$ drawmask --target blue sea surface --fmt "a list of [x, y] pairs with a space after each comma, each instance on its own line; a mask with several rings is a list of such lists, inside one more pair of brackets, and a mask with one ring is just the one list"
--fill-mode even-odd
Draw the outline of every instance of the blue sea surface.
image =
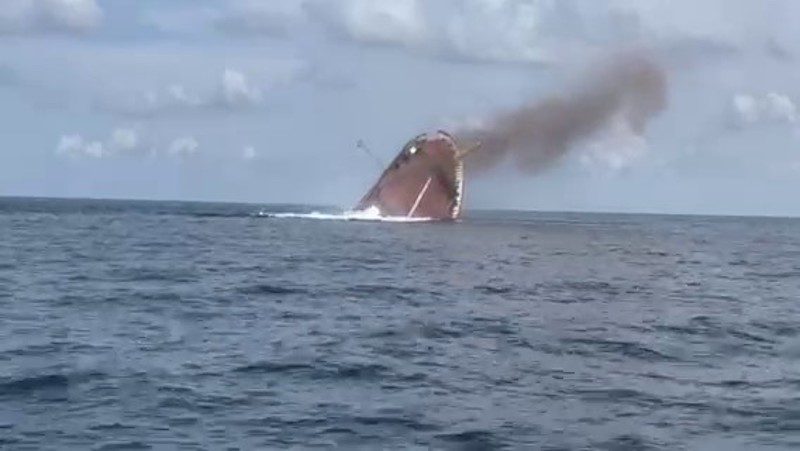
[[281, 449], [421, 449], [466, 450], [503, 449], [694, 450], [799, 449], [800, 439], [800, 223], [799, 219], [503, 212], [471, 212], [459, 223], [389, 223], [270, 217], [269, 212], [311, 212], [309, 207], [197, 203], [0, 198], [0, 449], [108, 450]]

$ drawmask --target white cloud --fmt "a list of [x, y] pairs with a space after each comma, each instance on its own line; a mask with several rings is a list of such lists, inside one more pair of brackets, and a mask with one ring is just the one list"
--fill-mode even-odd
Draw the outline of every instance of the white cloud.
[[578, 36], [586, 30], [592, 30], [594, 35], [618, 33], [618, 20], [605, 8], [598, 8], [594, 2], [541, 0], [444, 0], [437, 2], [425, 2], [421, 0], [347, 0], [335, 2], [323, 0], [308, 0], [314, 17], [336, 33], [358, 43], [375, 43], [393, 45], [429, 55], [477, 61], [537, 63], [548, 62], [585, 36]]
[[164, 88], [142, 92], [129, 97], [123, 100], [113, 100], [105, 106], [114, 112], [137, 116], [148, 116], [163, 113], [183, 113], [189, 111], [214, 109], [243, 110], [254, 108], [263, 104], [264, 95], [262, 89], [252, 82], [244, 73], [234, 69], [227, 68], [223, 71], [215, 88], [203, 91], [199, 89], [192, 90], [181, 84], [172, 84]]
[[426, 18], [423, 13], [419, 0], [351, 0], [343, 3], [343, 8], [340, 18], [343, 29], [351, 38], [357, 41], [377, 43], [397, 43], [408, 46], [418, 45], [426, 39]]
[[109, 137], [105, 141], [95, 140], [89, 141], [79, 134], [64, 135], [59, 139], [55, 154], [76, 157], [104, 158], [127, 155], [155, 157], [159, 155], [180, 156], [188, 156], [197, 153], [199, 146], [198, 140], [191, 136], [179, 137], [170, 141], [158, 143], [152, 140], [143, 140], [139, 133], [133, 128], [118, 127], [112, 130]]
[[64, 32], [73, 33], [86, 32], [98, 26], [102, 20], [103, 12], [95, 0], [3, 0], [3, 4], [0, 8], [0, 33]]
[[733, 97], [732, 105], [739, 121], [745, 123], [754, 123], [759, 120], [760, 112], [759, 102], [754, 96], [743, 94], [739, 94]]
[[108, 153], [101, 142], [97, 141], [86, 142], [81, 135], [77, 134], [71, 135], [64, 135], [61, 137], [56, 150], [57, 154], [66, 155], [74, 157], [88, 156], [95, 158], [100, 158], [106, 156]]
[[552, 9], [552, 2], [537, 0], [471, 0], [463, 1], [447, 0], [437, 3], [418, 0], [347, 0], [335, 3], [320, 1], [312, 2], [312, 11], [317, 12], [316, 17], [337, 33], [355, 42], [394, 45], [427, 54], [475, 60], [517, 62], [540, 62], [546, 53], [541, 30], [542, 16]]
[[230, 34], [245, 34], [284, 37], [292, 35], [317, 36], [318, 27], [332, 31], [334, 35], [355, 43], [391, 45], [431, 56], [478, 61], [526, 63], [547, 63], [573, 53], [589, 52], [609, 46], [632, 45], [662, 46], [666, 50], [707, 52], [742, 48], [759, 39], [762, 45], [772, 41], [786, 47], [800, 38], [792, 20], [800, 11], [791, 1], [776, 0], [768, 6], [757, 5], [750, 0], [708, 0], [701, 2], [684, 0], [498, 0], [232, 0], [211, 6], [174, 9], [154, 13], [151, 21], [161, 29], [189, 33], [213, 27]]
[[150, 115], [158, 112], [173, 111], [171, 112], [202, 107], [207, 105], [207, 100], [201, 99], [199, 95], [191, 92], [185, 87], [179, 84], [171, 84], [165, 88], [157, 90], [151, 90], [129, 97], [126, 101], [116, 102], [109, 107], [113, 110], [127, 114], [138, 115]]
[[465, 3], [458, 14], [454, 15], [442, 25], [446, 29], [445, 42], [446, 49], [461, 57], [492, 61], [527, 62], [540, 62], [549, 59], [548, 51], [542, 29], [543, 16], [548, 13], [548, 6], [542, 2], [520, 1], [498, 1], [484, 0]]
[[546, 63], [576, 53], [590, 52], [610, 46], [642, 45], [683, 52], [695, 52], [705, 55], [710, 51], [731, 51], [750, 49], [764, 52], [764, 43], [773, 42], [786, 46], [800, 41], [800, 33], [792, 20], [800, 13], [800, 6], [796, 2], [777, 0], [764, 5], [747, 0], [709, 0], [701, 2], [686, 0], [492, 0], [440, 0], [435, 2], [419, 0], [306, 0], [314, 20], [355, 42], [390, 44], [430, 55], [485, 61]]
[[221, 85], [221, 99], [228, 107], [247, 106], [251, 106], [260, 104], [262, 100], [262, 93], [258, 88], [249, 83], [244, 74], [232, 69], [226, 69], [223, 74]]
[[204, 6], [193, 5], [189, 8], [160, 7], [150, 21], [163, 30], [191, 33], [214, 28], [228, 33], [262, 35], [277, 37], [293, 35], [316, 36], [320, 26], [352, 42], [358, 43], [392, 45], [427, 55], [476, 61], [489, 61], [535, 63], [550, 62], [570, 53], [590, 52], [607, 46], [636, 45], [654, 46], [669, 51], [706, 53], [756, 47], [764, 53], [766, 43], [780, 44], [780, 48], [799, 47], [800, 33], [793, 20], [800, 12], [800, 5], [790, 0], [773, 0], [763, 5], [751, 0], [603, 0], [290, 0], [232, 0]]
[[63, 135], [60, 139], [56, 149], [56, 154], [77, 157], [86, 156], [96, 158], [108, 157], [117, 153], [126, 152], [131, 152], [137, 149], [139, 144], [139, 137], [135, 130], [128, 128], [116, 128], [112, 132], [110, 137], [104, 142], [97, 140], [90, 141], [86, 140], [79, 134]]
[[132, 151], [138, 148], [139, 142], [139, 138], [137, 133], [135, 130], [127, 128], [118, 128], [112, 131], [109, 147], [115, 150], [122, 151]]
[[199, 145], [198, 141], [194, 138], [190, 136], [178, 138], [172, 141], [167, 150], [168, 154], [177, 156], [184, 155], [191, 155], [197, 152]]
[[[183, 85], [177, 84], [168, 86], [165, 93], [165, 101], [167, 105], [195, 107], [203, 104], [203, 100], [195, 94], [189, 93]], [[158, 98], [151, 96], [152, 101], [151, 104], [158, 104]]]
[[243, 150], [242, 154], [242, 158], [245, 160], [251, 160], [257, 157], [257, 153], [254, 147], [252, 146], [246, 146]]
[[[612, 14], [622, 17], [628, 17], [632, 22], [633, 32], [652, 35], [657, 38], [669, 38], [677, 36], [701, 38], [705, 37], [718, 38], [720, 33], [727, 34], [729, 30], [725, 29], [723, 17], [724, 11], [719, 8], [719, 0], [706, 0], [704, 5], [694, 5], [693, 12], [676, 2], [667, 2], [660, 0], [649, 1], [621, 0], [610, 0], [606, 6]], [[704, 16], [699, 11], [709, 9], [715, 10], [716, 14], [708, 14]], [[723, 0], [726, 4], [731, 0]]]
[[776, 124], [793, 124], [797, 123], [799, 118], [798, 108], [795, 102], [787, 95], [773, 92], [762, 96], [758, 96], [749, 94], [739, 94], [735, 95], [732, 101], [732, 107], [735, 125], [741, 127], [751, 125], [771, 123]]

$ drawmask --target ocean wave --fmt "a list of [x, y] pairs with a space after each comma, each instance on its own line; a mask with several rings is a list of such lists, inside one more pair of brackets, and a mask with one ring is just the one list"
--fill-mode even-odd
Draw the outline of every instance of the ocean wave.
[[90, 373], [53, 373], [23, 376], [15, 378], [10, 378], [0, 382], [0, 395], [27, 395], [33, 392], [44, 390], [66, 390], [71, 384], [84, 382], [90, 379], [100, 377], [105, 377], [105, 373], [93, 372]]
[[243, 294], [258, 295], [302, 294], [307, 292], [307, 290], [301, 288], [279, 285], [261, 284], [244, 286], [237, 288], [238, 292]]

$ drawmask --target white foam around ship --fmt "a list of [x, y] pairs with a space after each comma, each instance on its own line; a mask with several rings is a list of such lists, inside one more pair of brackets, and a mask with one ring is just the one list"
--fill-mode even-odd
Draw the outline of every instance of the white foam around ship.
[[335, 220], [346, 221], [364, 221], [387, 222], [398, 222], [402, 223], [411, 222], [425, 222], [432, 221], [432, 218], [392, 216], [383, 216], [378, 208], [374, 206], [365, 210], [357, 211], [346, 211], [342, 213], [336, 214], [316, 212], [304, 213], [273, 213], [263, 211], [259, 212], [259, 216], [272, 218], [291, 219]]

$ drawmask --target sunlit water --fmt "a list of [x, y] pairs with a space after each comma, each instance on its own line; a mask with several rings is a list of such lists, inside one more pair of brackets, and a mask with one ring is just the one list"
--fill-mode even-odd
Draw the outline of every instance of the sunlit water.
[[0, 448], [5, 449], [385, 449], [798, 449], [800, 438], [800, 226], [799, 220], [563, 214], [475, 213], [459, 222], [402, 224], [354, 220], [319, 220], [320, 214], [341, 218], [341, 213], [312, 208], [240, 205], [0, 199]]

